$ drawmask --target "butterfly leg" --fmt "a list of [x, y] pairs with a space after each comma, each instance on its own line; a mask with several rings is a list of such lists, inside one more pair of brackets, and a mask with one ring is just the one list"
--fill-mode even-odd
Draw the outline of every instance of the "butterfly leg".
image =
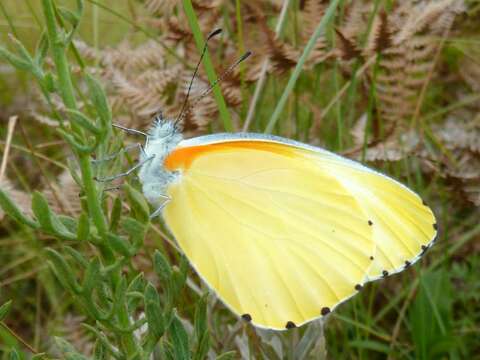
[[96, 159], [92, 160], [92, 163], [99, 163], [112, 160], [116, 158], [117, 156], [121, 154], [129, 151], [133, 149], [139, 148], [142, 153], [145, 154], [143, 145], [139, 143], [134, 143], [136, 144], [132, 144], [128, 145], [122, 149], [117, 152], [100, 159]]
[[139, 130], [128, 128], [118, 124], [112, 124], [113, 127], [120, 129], [130, 134], [142, 135], [148, 138], [148, 134]]
[[166, 200], [148, 217], [151, 219], [155, 218], [156, 217], [161, 214], [161, 212], [166, 205], [171, 201], [171, 197], [170, 197], [166, 195], [160, 195]]
[[95, 177], [94, 179], [97, 181], [102, 182], [107, 182], [123, 177], [130, 175], [131, 173], [155, 157], [155, 155], [151, 155], [151, 156], [144, 159], [145, 160], [140, 161], [134, 166], [125, 172], [112, 176], [103, 178], [99, 178]]

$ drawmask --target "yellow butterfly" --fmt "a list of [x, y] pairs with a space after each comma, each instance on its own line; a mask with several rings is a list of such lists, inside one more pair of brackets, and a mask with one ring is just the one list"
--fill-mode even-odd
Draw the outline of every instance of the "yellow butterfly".
[[235, 314], [259, 327], [279, 330], [299, 326], [327, 314], [341, 303], [357, 293], [365, 283], [403, 270], [418, 260], [432, 243], [438, 233], [434, 215], [417, 194], [395, 180], [353, 161], [319, 148], [280, 137], [249, 133], [208, 135], [184, 140], [174, 122], [157, 120], [149, 132], [141, 155], [139, 176], [146, 198], [158, 208], [151, 216], [161, 215], [166, 225], [200, 277]]

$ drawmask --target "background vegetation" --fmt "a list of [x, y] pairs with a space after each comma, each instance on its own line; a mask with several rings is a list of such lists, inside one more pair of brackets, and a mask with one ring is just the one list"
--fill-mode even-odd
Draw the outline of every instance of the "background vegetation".
[[[476, 0], [378, 0], [362, 1], [280, 0], [258, 1], [92, 0], [18, 0], [0, 1], [0, 133], [2, 154], [0, 203], [10, 216], [0, 213], [0, 355], [6, 358], [149, 358], [249, 358], [468, 359], [480, 358], [480, 224], [480, 2]], [[108, 191], [92, 177], [117, 173], [136, 162], [134, 152], [107, 163], [91, 163], [91, 155], [102, 157], [138, 140], [111, 129], [110, 121], [141, 130], [147, 129], [153, 115], [161, 109], [169, 118], [178, 115], [204, 36], [219, 26], [224, 32], [210, 42], [210, 57], [193, 87], [193, 100], [207, 87], [208, 79], [218, 75], [248, 49], [254, 54], [221, 81], [223, 98], [217, 93], [200, 100], [184, 119], [185, 136], [222, 131], [266, 131], [328, 148], [391, 174], [417, 191], [435, 211], [441, 228], [438, 242], [418, 264], [403, 273], [371, 284], [329, 316], [324, 328], [318, 322], [282, 333], [256, 330], [236, 318], [204, 288], [159, 222], [148, 223], [149, 209], [138, 190], [138, 181], [132, 175], [118, 191]], [[306, 45], [311, 51], [301, 56]]]

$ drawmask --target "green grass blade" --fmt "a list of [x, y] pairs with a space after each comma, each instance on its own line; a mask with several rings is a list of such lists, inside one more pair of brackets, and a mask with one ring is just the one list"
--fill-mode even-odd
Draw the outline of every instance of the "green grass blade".
[[329, 22], [333, 17], [340, 0], [333, 0], [330, 4], [320, 22], [308, 42], [292, 74], [279, 101], [278, 102], [265, 130], [265, 133], [271, 133], [279, 117], [282, 112], [286, 102], [296, 83], [306, 60], [313, 49], [318, 38], [323, 34], [326, 27]]
[[[190, 0], [183, 0], [183, 6], [191, 29], [195, 40], [196, 45], [199, 51], [202, 51], [205, 41], [203, 35], [199, 26], [197, 18]], [[233, 127], [231, 117], [220, 89], [217, 83], [213, 88], [213, 92], [225, 130], [230, 132], [233, 131]], [[204, 64], [209, 82], [212, 84], [217, 78], [208, 50], [207, 50], [204, 57]]]

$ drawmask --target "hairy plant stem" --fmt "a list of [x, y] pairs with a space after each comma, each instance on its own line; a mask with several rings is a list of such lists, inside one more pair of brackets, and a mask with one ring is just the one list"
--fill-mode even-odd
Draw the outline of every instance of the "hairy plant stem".
[[[55, 10], [52, 0], [42, 0], [43, 7], [49, 41], [57, 74], [60, 94], [65, 105], [68, 110], [76, 110], [78, 109], [75, 97], [74, 88], [66, 54], [66, 45], [62, 37], [62, 33], [58, 30], [55, 18]], [[88, 209], [89, 213], [98, 232], [103, 241], [99, 247], [102, 256], [107, 264], [113, 264], [115, 260], [113, 253], [107, 244], [107, 240], [108, 226], [102, 209], [100, 200], [93, 177], [90, 158], [89, 154], [80, 151], [76, 151], [80, 168], [84, 190], [87, 198]], [[135, 357], [137, 353], [135, 338], [133, 334], [128, 332], [121, 335], [125, 351], [129, 358]], [[126, 308], [122, 307], [117, 315], [120, 323], [124, 327], [130, 327], [130, 319]], [[79, 137], [84, 139], [84, 135], [82, 129], [72, 121], [71, 125], [73, 132]], [[120, 284], [120, 277], [118, 271], [113, 277], [114, 289]]]
[[[56, 25], [53, 5], [51, 0], [42, 0], [49, 40], [57, 73], [60, 94], [67, 109], [72, 110], [78, 110], [77, 106], [68, 62], [65, 52], [65, 47], [60, 38]], [[107, 224], [97, 195], [92, 173], [89, 156], [81, 153], [77, 153], [78, 158], [85, 190], [87, 197], [88, 208], [97, 229], [101, 237], [104, 238], [107, 232]], [[83, 137], [83, 133], [79, 126], [72, 122], [72, 130], [78, 135]], [[112, 258], [111, 254], [104, 254], [106, 261], [111, 262]]]

